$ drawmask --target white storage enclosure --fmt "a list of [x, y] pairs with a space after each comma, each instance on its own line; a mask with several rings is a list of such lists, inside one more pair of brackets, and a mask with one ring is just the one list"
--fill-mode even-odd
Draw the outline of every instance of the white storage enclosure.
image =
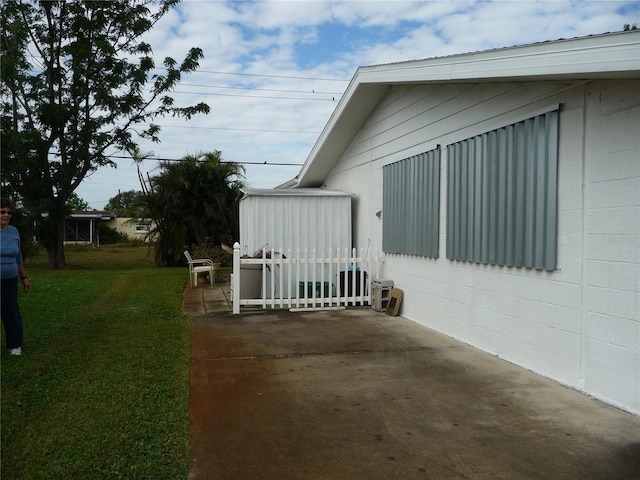
[[239, 214], [240, 218], [240, 244], [242, 253], [251, 256], [263, 249], [274, 249], [286, 255], [289, 248], [293, 252], [300, 248], [301, 254], [307, 248], [310, 254], [313, 250], [327, 254], [330, 249], [352, 248], [351, 194], [316, 188], [296, 189], [262, 189], [244, 190], [244, 196], [240, 202]]

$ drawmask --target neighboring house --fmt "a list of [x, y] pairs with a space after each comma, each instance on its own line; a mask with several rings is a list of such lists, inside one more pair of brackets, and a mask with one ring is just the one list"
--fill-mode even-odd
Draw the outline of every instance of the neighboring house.
[[126, 236], [130, 240], [134, 240], [151, 241], [148, 237], [149, 232], [154, 228], [155, 224], [152, 219], [137, 219], [125, 217], [116, 217], [107, 222], [106, 225], [110, 228]]
[[353, 245], [386, 251], [383, 275], [404, 291], [402, 314], [408, 318], [636, 414], [640, 414], [640, 30], [571, 39], [430, 59], [359, 68], [297, 177], [282, 187], [297, 188], [323, 187], [353, 194]]
[[138, 240], [149, 241], [147, 235], [156, 224], [150, 219], [119, 218], [115, 212], [105, 211], [75, 211], [68, 216], [65, 223], [65, 243], [79, 243], [100, 245], [99, 231], [98, 226], [101, 222], [106, 226], [124, 235], [130, 240]]
[[99, 222], [105, 222], [116, 218], [115, 212], [101, 211], [74, 211], [65, 219], [65, 243], [82, 243], [99, 245], [99, 240], [98, 227]]

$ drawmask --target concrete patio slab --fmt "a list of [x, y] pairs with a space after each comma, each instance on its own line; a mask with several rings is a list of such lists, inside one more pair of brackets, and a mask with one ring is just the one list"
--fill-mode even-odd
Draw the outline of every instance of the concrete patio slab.
[[210, 312], [193, 316], [191, 358], [189, 480], [301, 479], [640, 479], [640, 419], [457, 341], [399, 317], [391, 317], [368, 308], [310, 312], [248, 312], [235, 316], [229, 312], [223, 288], [204, 290]]

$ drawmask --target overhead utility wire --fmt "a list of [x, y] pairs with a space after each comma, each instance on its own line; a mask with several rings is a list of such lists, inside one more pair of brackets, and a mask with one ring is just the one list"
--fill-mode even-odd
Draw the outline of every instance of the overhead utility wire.
[[[223, 86], [196, 84], [192, 84], [180, 83], [181, 86], [187, 86], [209, 88], [238, 89], [246, 90], [265, 91], [289, 93], [323, 94], [330, 95], [343, 95], [339, 92], [328, 92], [311, 90], [311, 92], [304, 90], [292, 90], [270, 89], [230, 86]], [[200, 71], [192, 73], [212, 73], [230, 75], [282, 78], [293, 79], [311, 80], [332, 81], [347, 82], [350, 80], [321, 78], [286, 76], [259, 74], [238, 73], [226, 72]], [[254, 98], [283, 99], [294, 100], [334, 101], [335, 97], [331, 99], [316, 99], [289, 97], [247, 96], [245, 97]], [[173, 91], [176, 93], [225, 96], [236, 96], [243, 97], [243, 95], [204, 93]], [[44, 66], [40, 67], [44, 70]]]
[[[234, 163], [232, 164], [251, 165], [256, 165], [279, 166], [301, 166], [304, 164], [296, 163], [270, 162], [266, 161], [262, 162], [238, 161], [221, 161], [220, 164], [227, 164]], [[156, 157], [148, 157], [143, 159], [143, 161], [149, 160], [152, 161], [175, 162], [180, 162], [185, 160], [181, 159], [176, 159]], [[124, 159], [133, 160], [133, 158], [128, 156], [110, 155], [109, 157], [113, 159]]]
[[291, 76], [277, 75], [259, 74], [243, 73], [225, 72], [215, 71], [198, 70], [191, 73], [194, 74], [201, 73], [218, 74], [229, 75], [248, 76], [259, 77], [282, 78], [288, 79], [311, 80], [329, 81], [344, 82], [348, 82], [351, 80], [345, 79], [311, 77]]
[[263, 99], [273, 99], [292, 100], [315, 101], [328, 101], [335, 102], [335, 97], [331, 98], [314, 98], [292, 97], [265, 96], [261, 95], [250, 95], [234, 94], [222, 93], [200, 92], [191, 92], [175, 90], [173, 93], [213, 96], [234, 97], [256, 98]]
[[198, 87], [209, 88], [232, 89], [242, 90], [275, 92], [288, 93], [320, 94], [335, 95], [342, 95], [342, 92], [333, 92], [317, 91], [312, 89], [311, 91], [305, 90], [277, 89], [258, 88], [250, 87], [229, 86], [217, 85], [194, 84], [184, 83], [179, 83], [180, 86]]
[[230, 127], [204, 127], [189, 125], [158, 125], [162, 128], [173, 128], [192, 129], [213, 130], [236, 131], [250, 132], [271, 133], [284, 133], [307, 134], [312, 134], [316, 135], [322, 132], [310, 131], [280, 130], [262, 129], [228, 128]]
[[[221, 127], [208, 127], [189, 125], [173, 125], [159, 124], [158, 126], [162, 128], [189, 129], [212, 130], [235, 131], [248, 132], [271, 133], [281, 133], [317, 135], [322, 132], [316, 131], [308, 131], [286, 130], [260, 129], [241, 128]], [[149, 125], [148, 123], [145, 123], [145, 127]]]
[[[349, 82], [351, 79], [324, 78], [320, 77], [312, 77], [292, 76], [278, 75], [260, 74], [244, 73], [201, 70], [197, 70], [191, 73], [191, 75], [204, 73], [211, 74], [230, 75], [256, 77], [277, 78], [285, 79], [308, 80], [343, 82]], [[40, 57], [32, 54], [27, 56], [31, 58], [38, 63], [38, 66], [43, 70], [45, 70], [45, 65], [40, 61]], [[158, 68], [154, 69], [165, 73], [165, 70]]]

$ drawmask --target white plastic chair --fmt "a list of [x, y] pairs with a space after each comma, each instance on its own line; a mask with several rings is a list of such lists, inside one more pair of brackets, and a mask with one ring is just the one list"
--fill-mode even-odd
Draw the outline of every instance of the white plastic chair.
[[198, 286], [198, 274], [202, 272], [207, 272], [208, 274], [209, 282], [211, 286], [215, 285], [215, 270], [220, 267], [220, 263], [215, 263], [210, 259], [193, 259], [187, 249], [183, 252], [188, 262], [190, 277], [190, 286]]

